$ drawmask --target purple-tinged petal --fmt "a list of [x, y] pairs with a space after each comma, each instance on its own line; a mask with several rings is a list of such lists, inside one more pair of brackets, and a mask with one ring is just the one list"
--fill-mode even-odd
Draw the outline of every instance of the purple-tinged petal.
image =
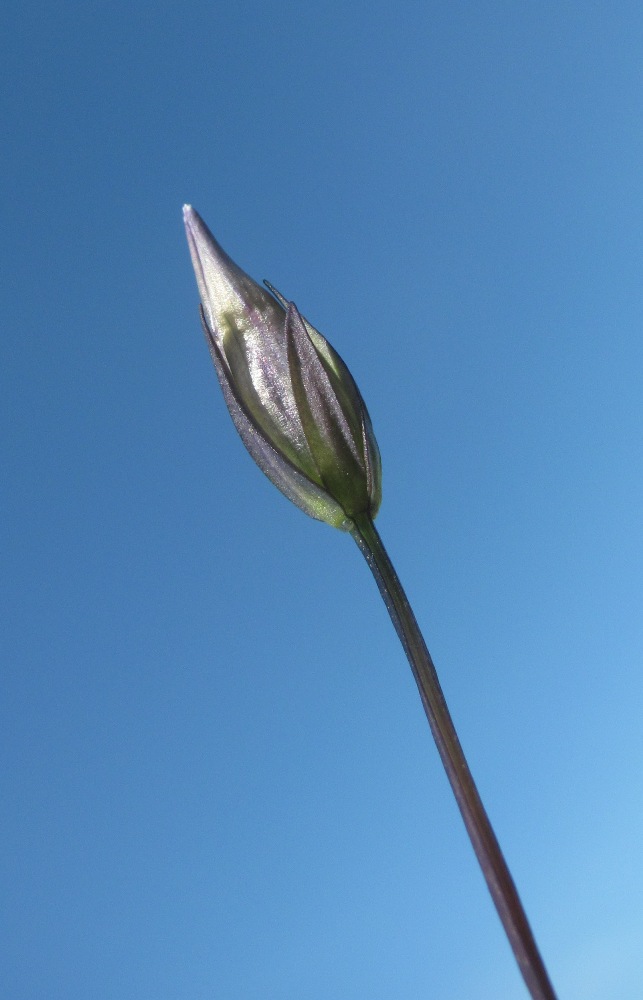
[[261, 429], [246, 412], [240, 402], [228, 373], [227, 367], [216, 342], [204, 319], [204, 324], [210, 352], [226, 404], [239, 435], [251, 456], [262, 471], [285, 496], [310, 516], [343, 530], [350, 530], [351, 523], [340, 506], [322, 487], [310, 480], [267, 440]]

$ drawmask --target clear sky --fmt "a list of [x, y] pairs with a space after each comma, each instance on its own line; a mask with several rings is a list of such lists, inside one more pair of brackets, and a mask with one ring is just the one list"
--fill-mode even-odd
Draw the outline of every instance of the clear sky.
[[518, 1000], [526, 995], [453, 803], [410, 673], [368, 569], [351, 538], [306, 518], [276, 491], [249, 459], [228, 418], [201, 332], [180, 206], [190, 201], [238, 264], [291, 297], [348, 362], [368, 404], [384, 459], [384, 499], [378, 525], [423, 626], [464, 745], [561, 1000], [639, 1000], [643, 995], [643, 280], [643, 9], [639, 3], [263, 3], [28, 3], [6, 0], [2, 11], [1, 322], [2, 607], [0, 696], [2, 993], [9, 1000]]

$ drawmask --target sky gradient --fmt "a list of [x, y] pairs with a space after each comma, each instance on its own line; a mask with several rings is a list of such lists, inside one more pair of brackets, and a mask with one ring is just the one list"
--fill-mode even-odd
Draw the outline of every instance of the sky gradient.
[[2, 996], [20, 1000], [512, 1000], [527, 997], [452, 800], [406, 661], [366, 566], [351, 538], [304, 517], [259, 473], [233, 431], [200, 330], [197, 292], [181, 220], [182, 203], [193, 203], [228, 253], [257, 280], [268, 278], [295, 303], [346, 360], [368, 405], [383, 458], [384, 498], [378, 525], [428, 641], [472, 769], [517, 883], [560, 1000], [639, 1000], [643, 994], [643, 527], [643, 130], [643, 13], [640, 4], [319, 3], [305, 10], [292, 3], [24, 5], [10, 0], [2, 10], [2, 364], [0, 374], [3, 570], [0, 685]]

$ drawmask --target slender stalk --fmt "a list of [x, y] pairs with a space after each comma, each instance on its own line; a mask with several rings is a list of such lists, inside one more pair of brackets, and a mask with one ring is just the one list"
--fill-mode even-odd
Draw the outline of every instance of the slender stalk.
[[411, 666], [437, 747], [494, 903], [525, 982], [533, 1000], [556, 1000], [556, 996], [534, 938], [511, 875], [471, 774], [446, 703], [433, 662], [403, 588], [370, 516], [364, 515], [354, 519], [353, 537], [363, 554], [373, 574]]

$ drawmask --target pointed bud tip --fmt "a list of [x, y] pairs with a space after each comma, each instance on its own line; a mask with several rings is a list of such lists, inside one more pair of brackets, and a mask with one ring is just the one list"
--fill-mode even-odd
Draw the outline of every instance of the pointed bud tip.
[[208, 228], [196, 210], [189, 204], [183, 205], [183, 219], [189, 242], [194, 244], [195, 253], [198, 245], [202, 251], [207, 245], [210, 250], [214, 248], [221, 250]]
[[184, 204], [182, 211], [184, 224], [187, 230], [194, 229], [199, 220], [199, 216], [198, 215], [190, 204]]

